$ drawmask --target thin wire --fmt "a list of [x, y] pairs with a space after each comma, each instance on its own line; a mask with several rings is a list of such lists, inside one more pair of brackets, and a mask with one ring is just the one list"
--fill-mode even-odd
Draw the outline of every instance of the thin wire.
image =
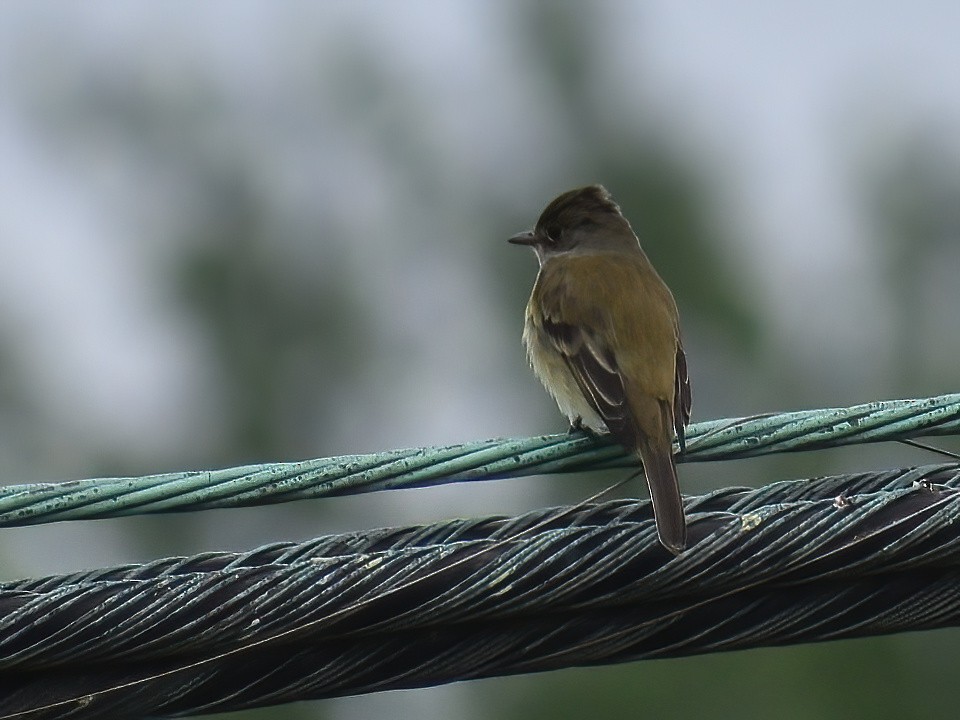
[[911, 439], [902, 439], [898, 442], [908, 445], [954, 459], [960, 460], [960, 455], [951, 451]]

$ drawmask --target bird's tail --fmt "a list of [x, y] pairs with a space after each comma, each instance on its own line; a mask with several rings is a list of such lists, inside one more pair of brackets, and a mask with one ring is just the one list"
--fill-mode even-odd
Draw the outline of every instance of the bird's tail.
[[661, 409], [662, 422], [663, 428], [661, 432], [642, 434], [637, 445], [637, 450], [642, 462], [650, 495], [652, 500], [655, 519], [660, 543], [676, 555], [686, 548], [686, 523], [677, 474], [672, 453], [672, 415], [664, 404]]

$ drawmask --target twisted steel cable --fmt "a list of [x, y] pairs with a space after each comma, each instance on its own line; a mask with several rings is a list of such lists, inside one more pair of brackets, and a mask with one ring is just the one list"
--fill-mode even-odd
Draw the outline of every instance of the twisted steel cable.
[[[138, 477], [106, 478], [0, 487], [0, 528], [66, 520], [109, 518], [126, 515], [247, 506], [398, 488], [602, 468], [635, 466], [636, 461], [609, 439], [564, 434], [517, 439], [488, 440], [444, 447], [422, 448], [285, 463], [262, 464], [217, 470], [170, 473]], [[960, 428], [960, 393], [922, 399], [876, 402], [846, 408], [802, 411], [705, 422], [688, 427], [686, 451], [680, 461], [706, 461], [833, 447], [842, 445], [957, 433]]]
[[658, 546], [649, 504], [624, 501], [541, 510], [512, 518], [494, 517], [331, 536], [300, 544], [275, 544], [245, 554], [215, 553], [0, 585], [0, 718], [117, 718], [224, 711], [291, 701], [566, 667], [870, 635], [960, 624], [960, 464], [952, 464], [776, 483], [758, 490], [728, 489], [687, 500], [692, 548], [676, 558]]

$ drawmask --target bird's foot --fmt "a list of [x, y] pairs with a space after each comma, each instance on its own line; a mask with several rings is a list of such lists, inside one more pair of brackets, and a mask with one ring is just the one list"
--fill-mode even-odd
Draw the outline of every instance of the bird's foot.
[[582, 416], [576, 416], [571, 422], [568, 431], [568, 435], [582, 434], [592, 439], [596, 439], [600, 437], [601, 433], [594, 429], [583, 424]]

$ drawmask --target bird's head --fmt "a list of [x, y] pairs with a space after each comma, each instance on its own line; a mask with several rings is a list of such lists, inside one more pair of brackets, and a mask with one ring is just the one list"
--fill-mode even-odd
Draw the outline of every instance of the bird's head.
[[607, 190], [598, 183], [568, 191], [562, 194], [549, 203], [540, 216], [533, 230], [509, 238], [509, 243], [532, 246], [542, 264], [545, 259], [555, 254], [574, 252], [626, 251], [640, 247], [629, 224]]

